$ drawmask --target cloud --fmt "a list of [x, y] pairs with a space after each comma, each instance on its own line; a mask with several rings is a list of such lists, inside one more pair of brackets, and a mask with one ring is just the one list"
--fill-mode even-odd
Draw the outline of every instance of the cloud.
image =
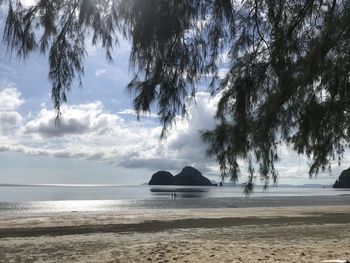
[[91, 133], [93, 132], [101, 135], [107, 132], [115, 126], [124, 122], [118, 115], [105, 113], [101, 102], [97, 101], [91, 103], [75, 105], [64, 105], [62, 108], [62, 114], [59, 120], [56, 119], [56, 113], [51, 110], [47, 110], [46, 107], [41, 110], [36, 118], [30, 121], [25, 125], [24, 130], [25, 133], [29, 133], [38, 134], [44, 137], [59, 137], [68, 135], [82, 135], [86, 133]]
[[13, 87], [8, 87], [0, 90], [0, 134], [6, 134], [11, 132], [15, 129], [18, 129], [22, 121], [22, 117], [16, 110], [25, 102], [20, 98], [21, 94]]
[[95, 71], [95, 75], [98, 77], [106, 74], [107, 70], [105, 69], [100, 69]]
[[15, 128], [19, 127], [22, 121], [22, 116], [18, 113], [13, 111], [1, 112], [0, 110], [0, 134], [6, 133], [14, 129]]
[[24, 101], [20, 98], [21, 94], [15, 87], [8, 87], [1, 90], [0, 91], [0, 111], [4, 112], [5, 111], [11, 111], [15, 110], [22, 105]]
[[215, 164], [213, 159], [209, 159], [206, 154], [207, 145], [201, 140], [200, 132], [204, 130], [209, 130], [214, 128], [216, 123], [214, 117], [216, 110], [216, 106], [221, 95], [214, 96], [214, 97], [205, 92], [198, 92], [196, 95], [196, 101], [191, 103], [188, 108], [188, 115], [187, 119], [182, 119], [178, 118], [176, 128], [170, 131], [169, 136], [167, 139], [167, 148], [177, 159], [188, 160], [188, 163], [201, 168], [201, 169], [217, 173], [217, 167]]
[[118, 164], [126, 168], [132, 168], [130, 169], [141, 168], [147, 168], [152, 171], [163, 170], [178, 171], [183, 167], [189, 165], [183, 160], [174, 160], [158, 158], [155, 158], [151, 159], [127, 159], [123, 160]]
[[[16, 109], [24, 102], [15, 87], [0, 91], [0, 100], [4, 102], [0, 116], [0, 152], [16, 152], [28, 155], [39, 156], [51, 156], [57, 158], [74, 158], [106, 162], [116, 166], [128, 168], [142, 168], [152, 170], [168, 170], [176, 172], [186, 165], [193, 165], [199, 169], [207, 175], [218, 175], [218, 167], [215, 160], [207, 158], [205, 154], [207, 147], [200, 138], [200, 131], [215, 128], [215, 122], [214, 117], [220, 94], [213, 97], [204, 92], [197, 93], [195, 102], [189, 104], [187, 118], [176, 117], [176, 124], [169, 131], [168, 137], [164, 140], [160, 140], [161, 126], [155, 123], [147, 123], [124, 119], [122, 115], [132, 113], [129, 109], [116, 112], [106, 111], [102, 102], [98, 101], [72, 105], [65, 105], [62, 109], [62, 115], [60, 125], [55, 125], [55, 112], [49, 109], [43, 104], [41, 110], [24, 119]], [[281, 161], [276, 164], [281, 176], [290, 178], [305, 177], [308, 169], [306, 158], [293, 153], [287, 147], [282, 147], [280, 151]], [[243, 176], [245, 172], [245, 163], [241, 162]]]
[[[137, 112], [133, 109], [122, 109], [122, 110], [118, 112], [118, 114], [123, 115], [128, 115], [137, 116]], [[158, 115], [154, 113], [141, 113], [140, 115], [141, 117], [154, 118], [158, 118]]]
[[[9, 151], [18, 152], [30, 155], [45, 155], [60, 158], [74, 158], [98, 160], [129, 168], [147, 168], [153, 171], [159, 169], [178, 170], [187, 165], [194, 165], [204, 170], [210, 162], [204, 158], [204, 152], [205, 146], [199, 138], [199, 130], [212, 128], [214, 123], [210, 116], [215, 112], [215, 100], [205, 93], [198, 93], [196, 104], [190, 104], [188, 119], [177, 118], [177, 125], [170, 130], [168, 139], [160, 141], [161, 125], [154, 123], [146, 123], [123, 119], [123, 114], [134, 115], [134, 110], [123, 110], [116, 113], [108, 112], [100, 101], [71, 105], [63, 105], [62, 114], [59, 125], [55, 124], [55, 112], [42, 103], [40, 112], [31, 114], [30, 119], [24, 118], [17, 111], [7, 111], [0, 115], [0, 119], [5, 125], [0, 129], [15, 129], [14, 136], [5, 138], [0, 151]], [[23, 103], [15, 87], [2, 92], [1, 100], [5, 101], [6, 109], [15, 109]], [[156, 117], [154, 114], [149, 117]]]

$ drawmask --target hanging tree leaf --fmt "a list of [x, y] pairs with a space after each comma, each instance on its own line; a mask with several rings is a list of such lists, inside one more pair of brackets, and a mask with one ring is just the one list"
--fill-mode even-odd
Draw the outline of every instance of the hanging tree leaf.
[[[50, 70], [49, 77], [52, 83], [52, 95], [55, 108], [59, 116], [61, 103], [75, 78], [80, 78], [84, 71], [84, 59], [86, 55], [86, 40], [91, 38], [94, 45], [100, 45], [105, 49], [107, 58], [112, 60], [112, 51], [121, 37], [131, 41], [130, 63], [135, 73], [127, 88], [133, 96], [134, 108], [139, 113], [149, 111], [154, 104], [164, 127], [162, 137], [177, 114], [186, 112], [184, 101], [186, 97], [195, 95], [196, 85], [209, 77], [208, 88], [213, 93], [220, 91], [222, 95], [217, 108], [217, 125], [214, 130], [202, 132], [202, 137], [208, 144], [208, 154], [217, 158], [223, 176], [236, 181], [240, 171], [239, 160], [247, 160], [249, 175], [247, 185], [247, 191], [252, 189], [255, 174], [259, 173], [265, 183], [278, 180], [275, 163], [278, 159], [278, 148], [284, 143], [289, 144], [296, 152], [307, 155], [311, 159], [310, 175], [314, 175], [327, 168], [334, 159], [341, 160], [350, 137], [349, 125], [350, 99], [350, 2], [337, 0], [252, 0], [240, 1], [218, 0], [60, 0], [38, 0], [31, 6], [23, 6], [19, 0], [0, 0], [8, 6], [4, 38], [9, 51], [24, 59], [28, 53], [38, 50], [49, 54]], [[225, 66], [227, 70], [223, 78], [219, 78], [223, 65], [220, 57], [227, 52], [228, 56]]]

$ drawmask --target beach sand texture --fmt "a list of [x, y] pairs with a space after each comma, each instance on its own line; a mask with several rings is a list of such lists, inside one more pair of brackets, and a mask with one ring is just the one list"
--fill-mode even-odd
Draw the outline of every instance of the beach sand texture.
[[71, 213], [41, 214], [12, 216], [4, 215], [0, 216], [0, 262], [297, 262], [319, 262], [338, 259], [350, 260], [350, 206], [302, 207], [220, 209], [176, 210], [119, 214], [115, 212], [90, 214], [84, 213]]

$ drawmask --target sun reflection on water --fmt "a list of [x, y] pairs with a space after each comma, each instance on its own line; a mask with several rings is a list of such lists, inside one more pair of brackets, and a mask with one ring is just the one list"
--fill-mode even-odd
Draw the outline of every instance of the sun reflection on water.
[[[94, 212], [110, 210], [116, 210], [121, 209], [124, 207], [130, 206], [131, 200], [71, 200], [67, 201], [65, 200], [63, 201], [42, 201], [26, 202], [8, 203], [8, 209], [13, 209], [13, 208], [21, 210], [39, 211], [50, 212], [90, 212], [88, 211]], [[17, 207], [9, 207], [14, 205]]]

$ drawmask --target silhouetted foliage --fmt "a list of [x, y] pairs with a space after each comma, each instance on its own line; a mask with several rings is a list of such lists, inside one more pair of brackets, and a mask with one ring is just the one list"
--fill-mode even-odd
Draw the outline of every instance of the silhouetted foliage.
[[[85, 40], [90, 35], [93, 44], [105, 47], [107, 59], [112, 59], [111, 53], [120, 38], [129, 39], [132, 45], [130, 63], [134, 70], [134, 76], [128, 87], [134, 99], [135, 110], [139, 113], [150, 110], [151, 105], [157, 105], [160, 119], [166, 129], [172, 122], [177, 114], [186, 112], [184, 100], [189, 96], [194, 96], [198, 82], [207, 80], [209, 90], [214, 93], [222, 92], [216, 115], [217, 123], [215, 130], [203, 132], [203, 139], [209, 143], [208, 154], [216, 157], [220, 165], [222, 175], [236, 181], [240, 170], [239, 160], [247, 160], [249, 175], [247, 183], [251, 191], [256, 171], [266, 183], [278, 180], [274, 164], [278, 159], [278, 147], [285, 142], [297, 152], [305, 154], [311, 159], [310, 176], [329, 167], [331, 160], [341, 159], [350, 137], [349, 123], [350, 99], [350, 0], [247, 0], [243, 1], [211, 0], [39, 0], [33, 6], [25, 7], [17, 0], [1, 0], [9, 5], [4, 37], [9, 51], [23, 57], [35, 50], [49, 53], [50, 75], [54, 105], [58, 113], [74, 78], [82, 76], [84, 70], [83, 65], [86, 52]], [[224, 67], [224, 78], [218, 78]]]

